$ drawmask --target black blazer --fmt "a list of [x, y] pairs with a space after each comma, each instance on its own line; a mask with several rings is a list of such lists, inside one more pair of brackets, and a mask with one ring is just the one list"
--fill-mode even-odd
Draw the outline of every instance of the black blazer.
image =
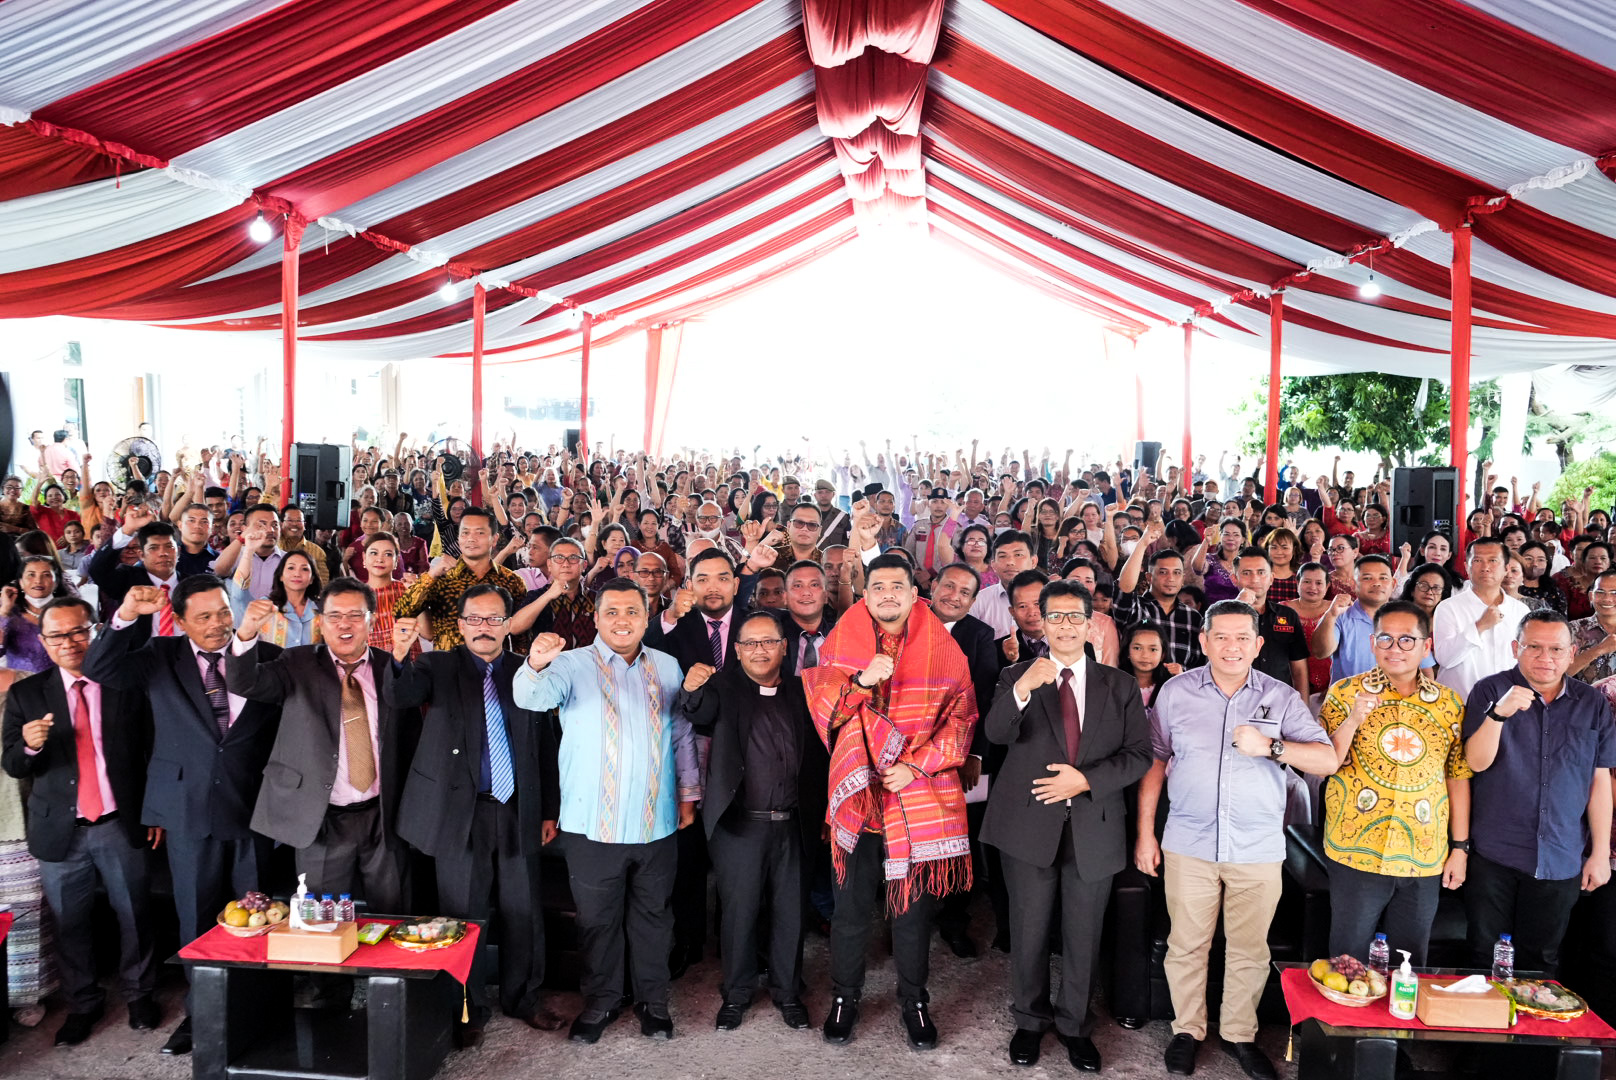
[[[1121, 871], [1127, 863], [1124, 789], [1144, 776], [1152, 760], [1149, 725], [1135, 680], [1125, 673], [1089, 660], [1086, 664], [1086, 687], [1078, 768], [1088, 780], [1091, 789], [1071, 800], [1070, 815], [1079, 877], [1091, 881]], [[1031, 664], [1030, 660], [1004, 670], [984, 725], [991, 741], [1009, 746], [1004, 764], [994, 776], [980, 838], [1010, 856], [1043, 868], [1054, 863], [1069, 809], [1064, 803], [1042, 805], [1032, 795], [1034, 780], [1049, 777], [1048, 764], [1068, 760], [1057, 685], [1051, 682], [1034, 690], [1024, 711], [1017, 708], [1012, 686]]]
[[[27, 803], [26, 836], [30, 852], [38, 859], [55, 863], [67, 858], [78, 813], [78, 763], [71, 704], [59, 669], [53, 666], [13, 684], [5, 704], [3, 725], [0, 729], [0, 762], [10, 776], [33, 781]], [[103, 686], [101, 692], [102, 752], [112, 794], [120, 811], [119, 819], [132, 847], [144, 846], [146, 831], [140, 820], [152, 739], [151, 715], [142, 696]], [[22, 725], [53, 713], [53, 722], [40, 753], [30, 755], [22, 738]]]
[[[121, 549], [114, 549], [109, 542], [101, 547], [92, 555], [87, 569], [89, 578], [98, 587], [98, 598], [103, 619], [109, 619], [119, 606], [131, 587], [151, 585], [151, 578], [142, 564], [127, 566], [121, 563]], [[149, 624], [152, 616], [146, 615], [136, 621]]]
[[[676, 622], [671, 632], [663, 632], [661, 616], [651, 619], [643, 644], [674, 656], [683, 672], [687, 672], [696, 663], [712, 664], [712, 650], [705, 616], [698, 608], [694, 608]], [[737, 606], [732, 609], [724, 665], [725, 671], [735, 664], [736, 657], [735, 642], [740, 623], [744, 616], [744, 609]]]
[[[393, 708], [426, 707], [417, 749], [405, 774], [397, 820], [397, 835], [425, 854], [436, 857], [468, 850], [486, 732], [481, 674], [469, 649], [463, 645], [445, 652], [429, 652], [401, 665], [390, 661], [382, 684], [385, 698]], [[548, 715], [516, 706], [512, 692], [513, 680], [523, 659], [520, 654], [506, 653], [495, 676], [512, 757], [523, 853], [531, 855], [541, 851], [541, 823], [558, 819], [560, 801], [556, 737]]]
[[[266, 763], [274, 743], [281, 710], [274, 706], [249, 701], [221, 741], [191, 643], [188, 637], [151, 638], [143, 625], [149, 618], [122, 629], [108, 629], [94, 641], [85, 659], [84, 673], [105, 687], [146, 695], [151, 706], [154, 736], [141, 823], [163, 827], [178, 838], [249, 839], [252, 815]], [[280, 655], [279, 647], [261, 642], [256, 646], [260, 663]], [[235, 665], [227, 647], [226, 672]]]
[[[801, 637], [805, 632], [788, 613], [782, 613], [782, 619], [785, 625], [785, 635], [786, 653], [782, 671], [783, 675], [800, 676], [798, 664]], [[821, 622], [817, 632], [827, 636], [837, 620], [834, 611], [827, 605], [821, 618]]]
[[[712, 740], [702, 804], [703, 825], [708, 837], [741, 792], [745, 773], [745, 751], [760, 693], [757, 685], [738, 663], [717, 673], [696, 692], [679, 692], [678, 704], [699, 734], [711, 736]], [[798, 773], [798, 817], [807, 851], [820, 842], [828, 800], [829, 756], [814, 727], [801, 680], [795, 676], [783, 676], [776, 698], [790, 710], [800, 735], [801, 756]]]
[[973, 683], [979, 719], [974, 732], [970, 753], [983, 759], [985, 772], [993, 773], [1004, 755], [1002, 749], [994, 746], [986, 737], [984, 721], [991, 706], [1002, 662], [1002, 657], [992, 628], [980, 619], [967, 614], [955, 622], [949, 632], [964, 654]]
[[[313, 844], [324, 821], [337, 771], [341, 733], [341, 680], [329, 649], [323, 644], [294, 647], [262, 662], [253, 650], [230, 659], [225, 667], [228, 690], [252, 701], [280, 707], [280, 722], [250, 822], [253, 831], [299, 850]], [[417, 719], [388, 708], [382, 697], [384, 674], [391, 663], [391, 655], [377, 648], [370, 648], [368, 658], [377, 693], [380, 796], [383, 830], [394, 829], [400, 787], [410, 754], [401, 752], [401, 742], [412, 746]]]

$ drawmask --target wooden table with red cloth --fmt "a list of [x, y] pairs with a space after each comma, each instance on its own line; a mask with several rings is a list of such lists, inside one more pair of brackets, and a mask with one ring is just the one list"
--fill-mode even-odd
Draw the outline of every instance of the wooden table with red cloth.
[[[1533, 1069], [1531, 1075], [1560, 1080], [1600, 1080], [1603, 1048], [1616, 1047], [1616, 1030], [1591, 1011], [1569, 1022], [1521, 1015], [1509, 1029], [1434, 1028], [1415, 1018], [1406, 1020], [1389, 1014], [1385, 998], [1364, 1007], [1343, 1006], [1324, 997], [1315, 987], [1304, 964], [1276, 963], [1292, 1027], [1292, 1049], [1298, 1065], [1298, 1080], [1312, 1080], [1317, 1077], [1350, 1077], [1354, 1080], [1390, 1080], [1397, 1075], [1398, 1044], [1409, 1040], [1474, 1045], [1485, 1051], [1507, 1046], [1539, 1051], [1545, 1059], [1541, 1070]], [[1421, 984], [1446, 984], [1464, 976], [1456, 972], [1424, 973], [1417, 970]], [[1524, 1071], [1512, 1063], [1507, 1072], [1521, 1076]]]
[[[179, 951], [173, 962], [185, 964], [190, 974], [194, 1080], [225, 1080], [233, 1074], [301, 1080], [374, 1077], [378, 1080], [426, 1080], [436, 1072], [454, 1043], [454, 1024], [464, 1018], [466, 991], [481, 925], [468, 922], [466, 937], [452, 946], [422, 951], [404, 949], [385, 939], [375, 945], [360, 944], [341, 965], [267, 961], [267, 935], [240, 939], [215, 926]], [[345, 1003], [336, 1008], [293, 1008], [294, 978], [305, 976], [348, 976], [364, 981], [365, 1005], [355, 1011]], [[358, 919], [392, 926], [407, 920], [390, 915]]]

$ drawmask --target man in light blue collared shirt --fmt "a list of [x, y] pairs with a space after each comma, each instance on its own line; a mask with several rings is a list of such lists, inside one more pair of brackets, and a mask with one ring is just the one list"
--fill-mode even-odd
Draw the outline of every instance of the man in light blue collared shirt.
[[669, 903], [678, 862], [674, 833], [694, 821], [700, 781], [691, 726], [673, 705], [684, 676], [673, 656], [641, 646], [648, 620], [647, 596], [630, 578], [610, 580], [596, 599], [597, 638], [592, 645], [567, 652], [558, 634], [539, 634], [512, 688], [517, 705], [537, 711], [559, 709], [562, 731], [559, 752], [561, 806], [558, 824], [564, 842], [583, 958], [581, 988], [586, 1004], [570, 1030], [572, 1040], [593, 1043], [618, 1015], [622, 998], [625, 936], [630, 944], [635, 1009], [646, 1037], [671, 1037], [669, 966], [673, 924]]

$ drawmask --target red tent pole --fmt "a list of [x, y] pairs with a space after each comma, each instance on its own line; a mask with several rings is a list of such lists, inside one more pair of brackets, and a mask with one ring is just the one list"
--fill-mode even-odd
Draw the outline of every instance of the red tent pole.
[[1135, 404], [1136, 442], [1144, 442], [1145, 434], [1145, 413], [1144, 404], [1145, 396], [1142, 375], [1138, 368], [1137, 348], [1138, 344], [1138, 336], [1130, 337], [1132, 363], [1135, 370]]
[[[483, 362], [486, 297], [485, 287], [479, 282], [474, 286], [473, 303], [472, 394], [471, 446], [474, 459], [481, 462], [483, 458]], [[484, 505], [485, 493], [479, 483], [475, 490], [476, 505]]]
[[1186, 493], [1192, 489], [1191, 390], [1191, 378], [1192, 348], [1194, 328], [1192, 323], [1186, 322], [1183, 326], [1184, 335], [1183, 410], [1182, 453], [1180, 468]]
[[1283, 327], [1283, 292], [1275, 291], [1270, 296], [1270, 366], [1268, 386], [1268, 416], [1266, 446], [1266, 485], [1267, 502], [1271, 505], [1279, 502], [1279, 465], [1282, 374], [1281, 376]]
[[587, 426], [589, 387], [589, 377], [592, 331], [592, 316], [586, 311], [582, 317], [581, 378], [580, 437], [580, 460], [587, 460], [590, 446], [587, 436]]
[[1465, 517], [1466, 495], [1471, 482], [1466, 474], [1468, 452], [1467, 441], [1470, 405], [1471, 320], [1472, 297], [1471, 274], [1471, 232], [1468, 224], [1461, 224], [1452, 231], [1453, 251], [1451, 269], [1451, 322], [1450, 422], [1451, 463], [1458, 471], [1458, 519], [1461, 523]]
[[295, 399], [299, 280], [299, 245], [306, 224], [300, 219], [289, 214], [284, 220], [282, 270], [283, 392], [283, 425], [280, 469], [281, 473], [279, 506], [287, 506], [293, 481], [292, 459], [295, 419]]
[[643, 452], [649, 455], [653, 451], [652, 441], [657, 411], [657, 393], [659, 381], [663, 328], [656, 326], [647, 329], [645, 367], [645, 414], [642, 444]]

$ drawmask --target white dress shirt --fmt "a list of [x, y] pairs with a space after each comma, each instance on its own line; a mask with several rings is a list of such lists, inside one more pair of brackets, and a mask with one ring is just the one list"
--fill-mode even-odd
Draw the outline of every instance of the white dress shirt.
[[[1083, 730], [1086, 720], [1086, 711], [1084, 707], [1086, 700], [1086, 684], [1087, 656], [1082, 656], [1073, 664], [1067, 665], [1050, 658], [1057, 668], [1055, 679], [1051, 684], [1059, 692], [1062, 672], [1068, 670], [1072, 671], [1072, 686], [1079, 708], [1079, 730]], [[1018, 691], [1014, 695], [1018, 709], [1024, 710], [1030, 702], [1030, 695], [1023, 697]]]
[[1433, 649], [1435, 661], [1440, 667], [1436, 680], [1454, 689], [1464, 699], [1477, 681], [1487, 676], [1512, 668], [1516, 662], [1511, 650], [1521, 619], [1530, 611], [1524, 603], [1505, 594], [1499, 607], [1501, 620], [1484, 632], [1478, 631], [1475, 624], [1486, 613], [1487, 607], [1469, 584], [1438, 605], [1433, 618]]

